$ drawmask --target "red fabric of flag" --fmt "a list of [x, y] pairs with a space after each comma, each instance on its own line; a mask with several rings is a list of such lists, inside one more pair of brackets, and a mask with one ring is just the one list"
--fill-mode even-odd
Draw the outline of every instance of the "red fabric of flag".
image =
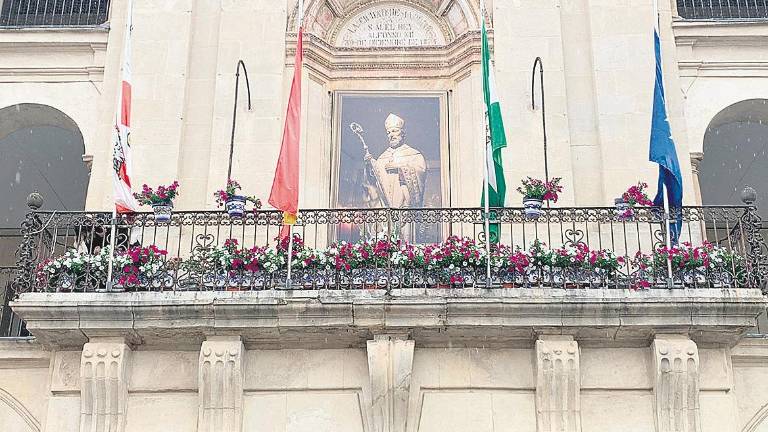
[[[301, 84], [303, 53], [303, 28], [299, 28], [297, 43], [294, 74], [289, 99], [280, 154], [278, 160], [270, 196], [268, 202], [274, 207], [284, 212], [284, 220], [286, 224], [292, 225], [295, 221], [298, 210], [299, 186], [299, 165], [301, 98]], [[284, 228], [281, 232], [281, 237], [286, 237], [288, 230]]]

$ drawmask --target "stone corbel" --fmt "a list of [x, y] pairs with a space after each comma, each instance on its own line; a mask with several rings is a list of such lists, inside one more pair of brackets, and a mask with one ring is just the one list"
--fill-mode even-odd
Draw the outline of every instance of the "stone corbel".
[[580, 393], [580, 373], [579, 348], [577, 342], [573, 341], [571, 337], [553, 336], [542, 336], [536, 343], [536, 365], [537, 369], [536, 396], [537, 432], [544, 432], [554, 431], [561, 432], [581, 432]]
[[209, 337], [202, 345], [199, 358], [198, 389], [199, 396], [198, 419], [198, 432], [240, 432], [242, 427], [243, 375], [242, 361], [245, 349], [239, 336], [234, 337]]
[[374, 339], [367, 342], [367, 350], [371, 397], [371, 408], [373, 425], [372, 430], [376, 432], [406, 432], [408, 407], [414, 352], [414, 340], [406, 340], [405, 336], [382, 335], [376, 335]]
[[656, 431], [661, 432], [701, 432], [701, 423], [699, 397], [699, 359], [697, 346], [693, 341], [683, 336], [671, 336], [657, 335], [651, 347], [652, 351], [655, 376], [654, 389], [656, 408]]
[[131, 351], [130, 347], [123, 341], [93, 341], [85, 344], [82, 351], [80, 372], [81, 388], [81, 403], [80, 432], [121, 432], [125, 430], [126, 412], [128, 390], [126, 369]]

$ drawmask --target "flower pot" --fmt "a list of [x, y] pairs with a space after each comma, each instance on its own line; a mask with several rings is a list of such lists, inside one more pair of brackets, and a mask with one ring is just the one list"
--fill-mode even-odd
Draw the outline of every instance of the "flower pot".
[[231, 218], [242, 218], [245, 212], [246, 202], [246, 197], [238, 195], [233, 195], [229, 197], [225, 203], [225, 207], [227, 212]]
[[542, 209], [543, 203], [542, 199], [529, 198], [525, 198], [523, 201], [524, 210], [525, 214], [528, 219], [538, 219], [543, 213]]
[[170, 222], [173, 206], [171, 201], [165, 202], [152, 204], [154, 215], [155, 222], [160, 223], [166, 223]]
[[622, 220], [627, 220], [632, 218], [634, 214], [631, 207], [628, 202], [627, 202], [622, 198], [617, 198], [614, 200], [615, 204], [615, 213], [618, 218]]

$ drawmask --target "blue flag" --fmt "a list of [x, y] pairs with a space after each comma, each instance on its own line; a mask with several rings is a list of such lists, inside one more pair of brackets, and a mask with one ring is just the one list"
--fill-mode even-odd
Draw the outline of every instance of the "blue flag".
[[663, 206], [664, 200], [663, 194], [666, 189], [670, 211], [674, 218], [670, 227], [672, 243], [677, 244], [682, 226], [681, 215], [683, 195], [683, 187], [681, 170], [673, 139], [666, 109], [661, 57], [660, 42], [658, 31], [654, 30], [654, 36], [656, 71], [652, 123], [650, 142], [649, 160], [659, 164], [658, 192], [654, 200], [654, 206]]

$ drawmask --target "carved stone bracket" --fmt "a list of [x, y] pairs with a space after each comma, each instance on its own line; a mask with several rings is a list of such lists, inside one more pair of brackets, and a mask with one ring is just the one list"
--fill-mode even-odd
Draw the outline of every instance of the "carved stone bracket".
[[201, 348], [199, 359], [198, 389], [199, 395], [198, 422], [198, 432], [240, 432], [242, 427], [243, 374], [242, 369], [242, 362], [244, 351], [244, 347], [239, 337], [215, 337], [204, 341]]
[[536, 362], [537, 370], [536, 393], [537, 428], [538, 432], [558, 431], [559, 432], [581, 432], [580, 403], [580, 368], [578, 344], [569, 337], [553, 337], [544, 337], [536, 341]]
[[128, 390], [126, 369], [131, 351], [127, 344], [118, 342], [91, 342], [84, 345], [81, 358], [81, 409], [80, 432], [120, 432], [125, 430], [126, 411]]
[[403, 337], [387, 335], [377, 335], [374, 340], [367, 342], [367, 351], [369, 371], [373, 425], [373, 432], [406, 432], [407, 415], [414, 351], [414, 341], [407, 340]]
[[655, 375], [654, 390], [656, 406], [656, 431], [661, 432], [701, 432], [701, 423], [699, 397], [699, 359], [697, 346], [692, 340], [679, 336], [657, 336], [652, 345], [652, 352]]

